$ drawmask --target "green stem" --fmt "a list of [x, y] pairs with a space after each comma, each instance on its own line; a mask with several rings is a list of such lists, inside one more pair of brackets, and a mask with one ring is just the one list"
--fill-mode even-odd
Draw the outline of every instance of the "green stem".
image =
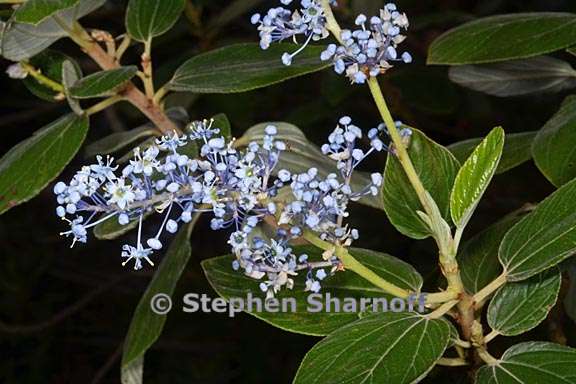
[[330, 0], [321, 0], [321, 4], [326, 18], [326, 24], [327, 28], [340, 43], [343, 44], [341, 37], [341, 29], [337, 21], [334, 16], [330, 3]]
[[[387, 292], [396, 295], [397, 297], [406, 298], [412, 293], [387, 281], [362, 264], [350, 254], [346, 248], [338, 246], [320, 239], [313, 232], [306, 231], [303, 236], [305, 240], [319, 248], [329, 252], [333, 252], [342, 262], [344, 267], [356, 273], [371, 283]], [[458, 297], [458, 293], [448, 291], [433, 293], [425, 293], [426, 297], [426, 304], [433, 304], [444, 303], [453, 301]]]
[[467, 361], [463, 359], [459, 358], [449, 358], [441, 357], [436, 363], [437, 365], [444, 366], [464, 366], [469, 365]]
[[368, 268], [363, 265], [350, 254], [347, 249], [341, 246], [330, 243], [320, 239], [313, 233], [309, 231], [305, 231], [303, 236], [307, 241], [321, 249], [329, 252], [333, 252], [340, 260], [343, 264], [345, 268], [354, 272], [384, 291], [397, 297], [403, 298], [407, 298], [411, 293], [407, 290], [399, 287], [387, 281]]
[[115, 58], [117, 62], [120, 62], [124, 54], [130, 45], [131, 41], [130, 35], [126, 34], [123, 38], [115, 53]]
[[444, 303], [453, 300], [457, 299], [459, 295], [458, 294], [457, 292], [447, 290], [447, 291], [432, 293], [428, 293], [426, 297], [426, 303], [429, 304], [433, 304]]
[[391, 114], [388, 108], [379, 84], [376, 78], [372, 77], [368, 81], [369, 88], [386, 126], [389, 134], [393, 142], [397, 157], [430, 220], [430, 227], [434, 232], [434, 236], [438, 244], [440, 251], [440, 262], [445, 276], [448, 282], [449, 290], [459, 293], [464, 291], [464, 286], [462, 282], [456, 257], [456, 251], [455, 244], [452, 240], [448, 228], [444, 231], [441, 230], [446, 226], [442, 217], [436, 204], [424, 187], [421, 180], [416, 171]]
[[124, 99], [124, 97], [120, 95], [115, 95], [100, 102], [92, 106], [85, 111], [85, 113], [89, 116], [90, 116], [101, 111], [114, 104]]
[[[428, 224], [438, 245], [440, 251], [439, 260], [444, 274], [448, 282], [447, 296], [455, 295], [427, 316], [434, 318], [441, 317], [457, 305], [461, 317], [465, 318], [463, 324], [463, 331], [469, 339], [471, 322], [474, 318], [474, 301], [472, 297], [465, 294], [465, 289], [461, 278], [456, 255], [462, 232], [457, 231], [455, 240], [452, 236], [449, 226], [444, 220], [436, 203], [426, 190], [410, 158], [394, 120], [389, 110], [379, 84], [375, 76], [368, 79], [369, 88], [387, 129], [394, 146], [396, 156], [416, 194], [425, 212], [423, 218]], [[322, 5], [327, 21], [327, 27], [330, 31], [341, 43], [341, 29], [333, 14], [329, 0], [322, 0]], [[368, 279], [364, 270], [348, 260], [344, 257], [339, 255], [345, 266], [352, 270], [357, 267], [355, 272]], [[486, 359], [489, 360], [489, 355], [486, 351]], [[446, 297], [440, 297], [439, 301], [446, 299]], [[352, 264], [348, 267], [345, 263]]]
[[489, 354], [485, 347], [480, 347], [476, 349], [476, 350], [480, 358], [489, 365], [494, 365], [498, 363], [498, 360]]
[[476, 303], [478, 303], [484, 300], [503, 285], [507, 282], [507, 275], [505, 271], [498, 277], [479, 291], [475, 294], [473, 298]]
[[82, 29], [78, 30], [76, 22], [73, 26], [68, 25], [65, 20], [64, 20], [59, 16], [57, 14], [53, 14], [51, 17], [68, 35], [71, 40], [72, 40], [83, 49], [86, 49], [89, 45], [90, 38], [88, 34]]
[[486, 344], [493, 340], [495, 338], [501, 334], [496, 330], [492, 330], [489, 334], [484, 337], [484, 343]]
[[457, 300], [452, 300], [447, 302], [446, 302], [429, 314], [428, 313], [427, 317], [432, 319], [436, 319], [441, 317], [451, 310], [454, 306], [458, 304], [460, 302]]
[[[402, 166], [426, 213], [433, 219], [433, 209], [427, 196], [426, 191], [412, 163], [393, 118], [389, 110], [378, 82], [376, 78], [372, 77], [368, 80], [368, 84], [373, 97], [394, 144], [398, 159]], [[341, 44], [341, 29], [332, 11], [330, 4], [330, 0], [322, 0], [321, 2], [327, 22], [327, 28]]]
[[462, 340], [459, 338], [454, 340], [454, 345], [458, 346], [462, 348], [466, 348], [467, 349], [472, 347], [472, 345], [470, 342]]
[[425, 189], [415, 169], [392, 116], [388, 108], [379, 84], [376, 78], [372, 77], [367, 81], [372, 95], [394, 145], [397, 157], [420, 201], [427, 214], [431, 217], [433, 216], [433, 211], [427, 198]]
[[407, 298], [411, 293], [407, 290], [399, 287], [387, 281], [365, 266], [357, 260], [344, 248], [336, 248], [336, 254], [342, 262], [345, 267], [354, 272], [373, 284], [379, 287], [384, 291], [400, 298]]
[[454, 250], [458, 250], [459, 248], [459, 244], [460, 244], [464, 229], [464, 227], [457, 227], [455, 233], [454, 237], [453, 248]]
[[30, 75], [36, 79], [40, 84], [44, 85], [54, 91], [61, 93], [65, 91], [63, 85], [49, 78], [44, 75], [38, 70], [28, 63], [24, 62], [20, 62], [20, 64], [26, 71]]
[[153, 100], [154, 104], [159, 105], [163, 99], [169, 91], [166, 84], [160, 88], [156, 92], [153, 98]]

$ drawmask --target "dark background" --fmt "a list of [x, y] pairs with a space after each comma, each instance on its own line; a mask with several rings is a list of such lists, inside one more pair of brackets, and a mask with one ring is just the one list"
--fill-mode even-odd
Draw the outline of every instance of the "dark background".
[[[64, 227], [55, 214], [55, 201], [49, 187], [40, 196], [0, 216], [0, 383], [118, 383], [120, 350], [133, 311], [153, 272], [152, 268], [138, 273], [122, 268], [119, 255], [122, 243], [133, 240], [133, 233], [114, 241], [89, 240], [88, 244], [69, 249], [69, 241], [57, 235]], [[397, 5], [410, 16], [411, 26], [406, 46], [416, 59], [413, 65], [399, 65], [381, 80], [395, 117], [422, 130], [438, 142], [446, 144], [487, 134], [493, 126], [502, 125], [507, 133], [537, 130], [557, 109], [565, 94], [557, 94], [503, 99], [488, 96], [459, 87], [448, 80], [445, 67], [425, 66], [427, 45], [443, 31], [477, 17], [525, 11], [576, 11], [576, 3], [569, 0], [544, 0], [432, 1], [400, 0]], [[280, 331], [243, 313], [233, 320], [224, 315], [185, 314], [175, 311], [169, 315], [162, 337], [145, 356], [145, 383], [290, 383], [305, 352], [320, 339]], [[288, 121], [301, 127], [311, 139], [320, 144], [342, 115], [350, 115], [360, 127], [369, 128], [378, 124], [378, 114], [366, 87], [352, 85], [329, 70], [256, 91], [233, 95], [177, 95], [194, 120], [225, 112], [232, 122], [234, 135], [239, 137], [246, 128], [263, 121]], [[191, 17], [183, 17], [173, 31], [156, 40], [153, 52], [159, 83], [168, 78], [175, 67], [195, 53], [236, 42], [257, 42], [257, 33], [248, 21], [251, 11], [236, 18], [218, 30], [205, 27], [229, 1], [204, 0], [193, 3], [202, 6], [201, 26]], [[67, 111], [65, 103], [48, 103], [31, 96], [22, 83], [0, 74], [0, 155]], [[527, 202], [537, 202], [554, 189], [530, 162], [495, 178], [465, 235], [469, 236]], [[400, 235], [388, 222], [384, 213], [355, 205], [350, 220], [362, 231], [358, 246], [384, 251], [413, 263], [432, 284], [439, 278], [432, 241], [412, 241]], [[212, 233], [206, 219], [202, 219], [192, 237], [193, 256], [177, 288], [176, 298], [187, 292], [206, 292], [215, 297], [198, 264], [201, 260], [227, 253], [226, 233]], [[137, 111], [123, 104], [93, 117], [88, 142], [120, 130], [131, 129], [145, 122]], [[522, 337], [500, 338], [490, 345], [496, 357], [508, 346], [524, 338], [539, 340], [549, 339], [551, 325], [561, 325], [574, 346], [574, 323], [560, 315], [553, 323], [549, 320]], [[107, 5], [81, 22], [84, 26], [122, 33], [124, 1], [109, 1]], [[466, 375], [459, 369], [434, 370], [424, 383], [466, 382]], [[338, 14], [345, 26], [361, 8], [378, 6], [378, 0], [339, 1], [355, 10]], [[56, 47], [79, 59], [86, 74], [97, 69], [70, 44], [61, 40]], [[67, 180], [77, 168], [90, 161], [80, 154], [62, 175]], [[261, 1], [255, 8], [264, 11], [279, 1]], [[136, 63], [139, 52], [133, 47], [127, 57]], [[383, 157], [370, 164], [375, 169], [383, 169]], [[574, 56], [559, 55], [576, 65]], [[10, 63], [1, 61], [1, 69]]]

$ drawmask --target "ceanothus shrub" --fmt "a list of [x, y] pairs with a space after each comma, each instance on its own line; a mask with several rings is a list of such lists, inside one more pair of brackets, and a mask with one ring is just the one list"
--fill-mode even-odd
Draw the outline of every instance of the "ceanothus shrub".
[[[211, 229], [227, 231], [230, 254], [201, 263], [214, 291], [227, 300], [236, 292], [247, 292], [269, 300], [294, 296], [299, 309], [288, 318], [280, 313], [252, 313], [285, 331], [325, 337], [308, 352], [295, 375], [294, 383], [413, 383], [423, 380], [434, 367], [468, 367], [478, 383], [576, 383], [576, 349], [545, 341], [520, 341], [496, 358], [489, 344], [495, 337], [520, 335], [540, 325], [556, 302], [562, 278], [560, 269], [576, 250], [576, 168], [571, 168], [574, 142], [565, 119], [576, 107], [571, 97], [541, 131], [530, 136], [506, 135], [501, 127], [494, 128], [486, 137], [445, 147], [431, 140], [420, 130], [397, 121], [390, 112], [378, 81], [396, 66], [412, 64], [413, 56], [401, 46], [410, 32], [408, 16], [392, 3], [385, 4], [376, 15], [345, 15], [343, 30], [332, 12], [343, 5], [333, 0], [282, 0], [267, 11], [253, 14], [249, 21], [259, 36], [259, 43], [237, 44], [194, 56], [182, 64], [161, 88], [155, 82], [152, 40], [173, 28], [185, 6], [184, 0], [130, 0], [126, 9], [125, 32], [116, 36], [101, 30], [84, 28], [79, 19], [99, 8], [105, 0], [14, 1], [10, 19], [2, 23], [1, 55], [14, 63], [5, 70], [10, 78], [22, 80], [36, 96], [68, 104], [70, 112], [11, 150], [0, 161], [0, 196], [13, 189], [10, 200], [0, 200], [0, 214], [30, 199], [50, 184], [55, 196], [53, 210], [62, 221], [61, 234], [74, 246], [88, 246], [93, 237], [112, 239], [134, 229], [137, 240], [119, 248], [116, 262], [133, 269], [155, 270], [155, 276], [135, 314], [123, 349], [122, 376], [142, 378], [143, 355], [160, 335], [166, 314], [151, 313], [148, 303], [156, 293], [171, 295], [190, 255], [188, 240], [200, 215], [209, 217]], [[495, 16], [470, 22], [446, 33], [432, 43], [428, 59], [431, 64], [451, 65], [450, 78], [467, 87], [501, 97], [567, 89], [573, 85], [530, 81], [545, 66], [558, 69], [556, 78], [570, 71], [559, 59], [536, 56], [576, 45], [576, 31], [563, 34], [576, 20], [576, 15], [547, 13]], [[339, 110], [325, 142], [317, 148], [295, 127], [286, 123], [261, 123], [235, 139], [224, 115], [193, 122], [182, 110], [165, 108], [166, 96], [174, 92], [207, 93], [236, 93], [260, 88], [330, 67], [351, 87], [367, 87], [382, 118], [367, 129], [356, 126], [346, 110]], [[537, 205], [512, 214], [465, 243], [462, 237], [494, 175], [506, 171], [528, 159], [518, 158], [522, 144], [557, 190]], [[433, 238], [443, 279], [426, 292], [418, 268], [392, 256], [354, 246], [363, 234], [348, 221], [354, 202], [385, 211], [394, 228], [414, 241]], [[91, 117], [118, 102], [130, 102], [154, 125], [144, 133], [146, 140], [134, 147], [135, 138], [124, 139], [131, 147], [129, 155], [115, 160], [105, 149], [95, 154], [95, 161], [80, 168], [71, 178], [54, 181], [83, 145]], [[425, 312], [364, 311], [350, 315], [305, 311], [307, 295], [329, 293], [341, 298], [359, 293], [408, 300], [424, 297]], [[71, 39], [101, 70], [84, 76], [76, 60], [48, 47], [60, 39]], [[386, 154], [386, 166], [365, 173], [365, 159], [378, 152]], [[560, 32], [553, 39], [538, 39], [543, 19]], [[125, 63], [125, 51], [132, 46], [141, 50], [140, 63]], [[19, 180], [24, 166], [38, 168], [38, 177]], [[511, 35], [495, 41], [491, 36], [502, 29]], [[146, 320], [154, 323], [154, 331], [144, 332]], [[148, 218], [159, 215], [156, 227]], [[12, 179], [23, 185], [14, 190]]]

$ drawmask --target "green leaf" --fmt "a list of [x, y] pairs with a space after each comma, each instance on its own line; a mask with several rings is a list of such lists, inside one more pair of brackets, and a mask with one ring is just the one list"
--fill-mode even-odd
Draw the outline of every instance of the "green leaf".
[[[450, 192], [460, 165], [454, 157], [447, 149], [433, 141], [420, 131], [412, 128], [412, 134], [408, 152], [416, 170], [425, 188], [435, 200], [444, 218], [449, 217], [449, 202]], [[404, 235], [417, 239], [422, 239], [431, 235], [430, 229], [420, 218], [416, 212], [422, 210], [422, 206], [407, 177], [401, 165], [395, 156], [388, 156], [384, 174], [384, 180], [382, 194], [384, 208], [392, 224]]]
[[144, 357], [142, 356], [126, 366], [121, 367], [121, 384], [143, 384], [143, 375], [144, 361]]
[[190, 223], [182, 226], [165, 254], [152, 279], [136, 308], [125, 340], [121, 367], [125, 367], [143, 357], [145, 353], [161, 335], [166, 319], [166, 315], [157, 314], [151, 310], [151, 302], [153, 297], [158, 294], [162, 294], [170, 296], [174, 293], [175, 287], [191, 256], [191, 248], [189, 238], [199, 215], [197, 213]]
[[541, 55], [563, 49], [573, 45], [576, 40], [576, 15], [568, 13], [537, 12], [539, 13], [519, 13], [493, 16], [472, 21], [450, 30], [439, 37], [429, 47], [428, 64], [448, 64], [452, 65], [484, 63], [523, 58]]
[[231, 124], [226, 114], [222, 113], [221, 113], [212, 117], [213, 121], [213, 125], [212, 126], [219, 129], [220, 130], [219, 134], [223, 136], [229, 140], [232, 138], [232, 131]]
[[462, 86], [491, 95], [501, 97], [517, 96], [540, 93], [552, 93], [576, 87], [576, 72], [568, 62], [550, 57], [543, 56], [499, 63], [450, 67], [449, 76], [452, 81]]
[[115, 152], [143, 138], [157, 135], [158, 130], [147, 126], [144, 126], [127, 131], [116, 132], [92, 143], [85, 148], [85, 157], [92, 157], [97, 155], [110, 154]]
[[[293, 173], [302, 173], [313, 167], [317, 168], [320, 177], [325, 177], [331, 173], [337, 173], [336, 162], [325, 155], [321, 151], [316, 145], [310, 142], [299, 128], [291, 124], [283, 122], [264, 122], [256, 125], [248, 129], [242, 137], [236, 141], [236, 146], [244, 146], [253, 140], [261, 144], [265, 134], [265, 128], [269, 125], [273, 125], [277, 127], [278, 133], [276, 137], [287, 145], [288, 150], [283, 152], [280, 156], [279, 162], [275, 169], [276, 172], [284, 168], [289, 170]], [[371, 183], [370, 175], [363, 172], [355, 172], [352, 177], [351, 184], [353, 191], [361, 190]], [[358, 202], [374, 208], [382, 209], [383, 205], [379, 196], [369, 196], [362, 197]]]
[[[18, 23], [14, 22], [7, 24], [2, 37], [0, 50], [4, 58], [13, 61], [20, 61], [25, 60], [39, 53], [61, 38], [69, 35], [55, 20], [52, 16], [36, 25]], [[105, 0], [80, 0], [79, 4], [71, 8], [59, 11], [54, 14], [66, 24], [71, 25], [73, 21], [77, 20], [95, 10], [105, 3]]]
[[27, 201], [34, 197], [62, 172], [64, 168], [76, 154], [84, 140], [88, 129], [88, 119], [84, 117], [79, 117], [72, 115], [67, 115], [37, 131], [33, 136], [15, 146], [0, 159], [0, 214], [19, 204]]
[[[520, 165], [532, 158], [532, 153], [531, 149], [533, 141], [538, 132], [535, 131], [531, 132], [527, 132], [508, 134], [505, 141], [500, 161], [496, 170], [496, 174], [503, 173]], [[447, 147], [458, 160], [463, 163], [472, 153], [476, 147], [484, 139], [480, 138], [475, 138], [451, 144]]]
[[[37, 69], [45, 76], [58, 83], [62, 83], [62, 70], [63, 62], [67, 60], [77, 67], [77, 71], [81, 70], [74, 61], [69, 57], [60, 52], [48, 49], [35, 56], [29, 60], [29, 64], [30, 64]], [[52, 102], [61, 101], [62, 94], [40, 83], [32, 76], [28, 76], [22, 81], [28, 90], [41, 99]]]
[[560, 188], [540, 203], [533, 212], [525, 217], [506, 234], [499, 249], [499, 258], [507, 273], [509, 281], [518, 281], [526, 279], [559, 263], [576, 252], [576, 202], [574, 198], [576, 194], [576, 180], [573, 180]]
[[[261, 312], [248, 312], [253, 316], [281, 329], [292, 332], [318, 336], [324, 336], [346, 324], [358, 319], [359, 314], [352, 312], [329, 312], [325, 311], [315, 312], [307, 310], [309, 292], [304, 292], [305, 284], [305, 273], [301, 272], [295, 279], [294, 289], [290, 290], [282, 290], [276, 295], [276, 299], [291, 298], [296, 299], [296, 311], [283, 313]], [[265, 298], [264, 294], [259, 292], [258, 281], [246, 276], [232, 268], [233, 256], [223, 256], [202, 261], [202, 266], [208, 280], [216, 292], [227, 300], [231, 298], [246, 298], [248, 294]], [[422, 278], [412, 266], [390, 255], [368, 250], [351, 248], [350, 252], [353, 256], [380, 276], [397, 285], [413, 292], [419, 292], [422, 285]], [[323, 293], [342, 299], [347, 297], [356, 298], [391, 297], [353, 272], [346, 271], [337, 273], [333, 276], [323, 281]], [[310, 260], [322, 260], [321, 250], [311, 247], [294, 247], [294, 253], [299, 255], [304, 253], [308, 255]]]
[[80, 0], [28, 0], [17, 8], [13, 15], [13, 20], [16, 22], [37, 25], [56, 12], [75, 6]]
[[574, 150], [574, 144], [576, 141], [576, 96], [569, 96], [564, 101], [560, 109], [544, 126], [538, 133], [533, 143], [532, 151], [536, 165], [549, 181], [558, 187], [568, 182], [576, 177], [576, 153]]
[[294, 379], [294, 384], [311, 384], [328, 383], [332, 384], [391, 383], [397, 384], [416, 383], [426, 376], [446, 349], [450, 339], [450, 326], [444, 319], [431, 319], [415, 314], [389, 312], [366, 317], [340, 328], [314, 346], [306, 355]]
[[501, 358], [492, 364], [481, 367], [477, 372], [476, 383], [481, 384], [570, 384], [576, 382], [576, 349], [548, 342], [525, 342], [513, 346], [506, 351]]
[[456, 178], [450, 197], [450, 210], [453, 222], [459, 228], [464, 228], [467, 224], [489, 184], [496, 170], [502, 154], [504, 142], [504, 132], [502, 128], [498, 127], [492, 130], [489, 134], [476, 148], [460, 169]]
[[177, 71], [168, 85], [169, 90], [176, 91], [202, 93], [230, 93], [243, 92], [264, 87], [290, 79], [327, 68], [331, 64], [320, 61], [320, 53], [324, 50], [324, 46], [309, 46], [294, 59], [292, 65], [286, 67], [281, 61], [281, 57], [284, 52], [293, 52], [298, 48], [291, 44], [275, 44], [266, 50], [262, 50], [258, 44], [235, 44], [195, 56], [184, 63]]
[[78, 101], [70, 96], [69, 91], [71, 87], [75, 84], [82, 75], [79, 67], [75, 66], [73, 62], [69, 60], [67, 60], [62, 63], [62, 83], [64, 88], [64, 92], [69, 105], [73, 112], [79, 115], [83, 115], [83, 111]]
[[133, 78], [138, 70], [137, 66], [128, 66], [120, 68], [98, 72], [90, 75], [79, 80], [70, 88], [69, 92], [72, 97], [81, 99], [88, 98], [92, 98], [110, 96], [123, 85], [128, 81]]
[[185, 4], [185, 0], [130, 0], [127, 7], [125, 24], [128, 32], [132, 38], [141, 42], [147, 41], [170, 30], [177, 21], [184, 8]]
[[520, 212], [510, 214], [498, 222], [492, 225], [465, 242], [460, 247], [458, 251], [458, 258], [462, 279], [465, 286], [468, 291], [473, 293], [477, 292], [500, 275], [502, 272], [502, 267], [498, 259], [498, 250], [504, 236], [508, 230], [520, 220]]
[[492, 329], [503, 335], [510, 336], [518, 335], [533, 329], [545, 319], [548, 313], [555, 304], [559, 293], [561, 282], [561, 274], [557, 267], [520, 282], [508, 283], [499, 290], [491, 301], [488, 309], [487, 320]]

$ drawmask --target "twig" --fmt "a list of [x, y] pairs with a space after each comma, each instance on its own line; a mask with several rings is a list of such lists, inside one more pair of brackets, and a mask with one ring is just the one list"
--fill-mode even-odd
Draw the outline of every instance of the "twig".
[[[153, 122], [160, 131], [165, 134], [182, 133], [174, 122], [169, 119], [159, 105], [154, 104], [152, 99], [150, 99], [131, 82], [128, 82], [124, 88], [118, 93], [143, 113], [149, 120]], [[86, 54], [92, 58], [102, 69], [107, 70], [119, 68], [120, 66], [115, 57], [108, 55], [97, 42], [95, 42], [79, 23], [75, 22], [73, 30], [69, 32], [72, 40], [78, 44]]]

